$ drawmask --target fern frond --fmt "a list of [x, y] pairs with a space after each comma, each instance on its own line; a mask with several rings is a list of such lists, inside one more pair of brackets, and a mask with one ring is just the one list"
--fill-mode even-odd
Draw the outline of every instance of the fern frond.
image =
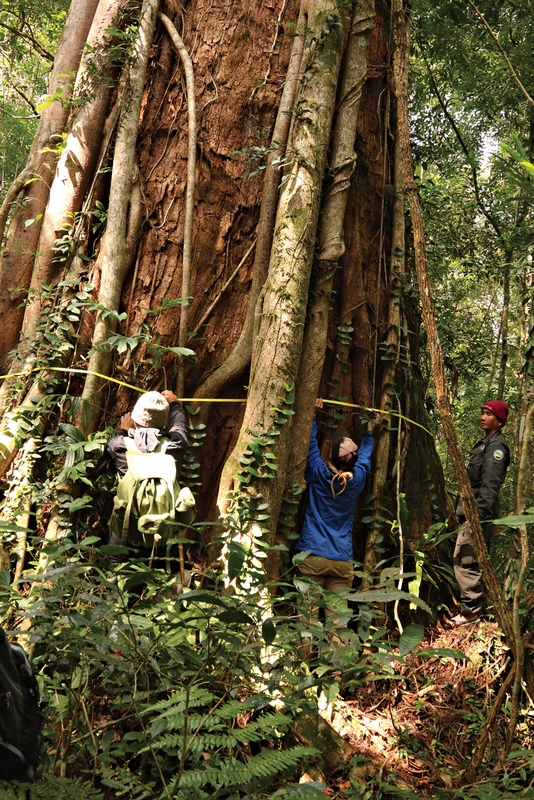
[[189, 688], [189, 697], [187, 702], [187, 697], [186, 690], [182, 688], [178, 689], [165, 698], [144, 708], [142, 713], [162, 712], [168, 709], [176, 709], [185, 710], [186, 704], [186, 700], [189, 708], [195, 708], [202, 705], [209, 706], [213, 700], [213, 694], [201, 686], [195, 685]]
[[324, 797], [323, 790], [326, 785], [318, 782], [309, 782], [302, 784], [297, 783], [283, 786], [271, 796], [271, 800], [322, 800]]
[[254, 778], [273, 778], [283, 770], [297, 767], [300, 760], [305, 756], [317, 754], [317, 749], [299, 746], [286, 751], [274, 750], [265, 750], [244, 764], [238, 762], [234, 759], [225, 759], [220, 761], [213, 767], [209, 765], [202, 769], [197, 769], [184, 772], [180, 784], [180, 789], [187, 789], [200, 788], [207, 785], [230, 787], [249, 783]]
[[[221, 748], [232, 748], [238, 745], [238, 740], [229, 732], [226, 734], [203, 734], [196, 737], [189, 748], [191, 753], [217, 750]], [[170, 749], [176, 748], [181, 751], [183, 744], [183, 732], [169, 733], [158, 737], [157, 742], [152, 742], [152, 748], [146, 746], [139, 750], [140, 754], [155, 749], [163, 749], [166, 753]]]
[[0, 799], [5, 800], [79, 800], [81, 796], [86, 800], [104, 800], [101, 792], [93, 788], [90, 783], [83, 783], [72, 779], [57, 777], [47, 777], [32, 784], [13, 782], [0, 782]]

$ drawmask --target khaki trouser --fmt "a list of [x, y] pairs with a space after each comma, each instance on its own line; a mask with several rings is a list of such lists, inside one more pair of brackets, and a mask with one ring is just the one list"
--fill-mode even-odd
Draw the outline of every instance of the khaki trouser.
[[[483, 608], [484, 590], [481, 571], [472, 545], [472, 541], [468, 522], [463, 522], [460, 527], [458, 533], [453, 556], [453, 563], [455, 575], [460, 588], [460, 611], [479, 614]], [[482, 529], [487, 549], [489, 547], [494, 527], [494, 523], [482, 523]]]
[[[349, 591], [352, 587], [354, 572], [353, 562], [349, 561], [339, 561], [313, 555], [309, 555], [297, 568], [300, 574], [311, 579], [322, 589], [329, 591]], [[316, 599], [320, 594], [310, 589], [307, 594], [311, 602], [310, 615], [299, 615], [299, 619], [302, 624], [318, 624], [319, 610], [316, 604]], [[335, 617], [335, 610], [326, 605], [325, 612], [326, 620], [336, 625], [339, 619]], [[311, 654], [311, 645], [305, 645], [302, 649], [302, 656], [307, 659]], [[331, 641], [339, 645], [340, 640], [334, 636]]]

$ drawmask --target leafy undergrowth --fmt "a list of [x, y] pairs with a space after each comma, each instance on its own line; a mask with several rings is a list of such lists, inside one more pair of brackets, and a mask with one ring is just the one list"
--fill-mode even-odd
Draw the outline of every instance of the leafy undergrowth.
[[[236, 583], [230, 588], [226, 574], [216, 569], [196, 573], [192, 590], [186, 591], [162, 568], [131, 559], [111, 573], [91, 537], [78, 544], [68, 539], [46, 546], [47, 562], [34, 561], [34, 574], [26, 573], [21, 590], [0, 581], [0, 615], [31, 654], [41, 691], [45, 742], [39, 767], [40, 779], [31, 787], [0, 787], [1, 800], [90, 797], [96, 800], [155, 800], [219, 798], [223, 800], [297, 799], [382, 800], [440, 795], [485, 800], [534, 796], [534, 737], [528, 725], [533, 714], [525, 703], [507, 769], [492, 773], [506, 736], [506, 703], [493, 730], [477, 787], [457, 788], [509, 665], [509, 655], [494, 625], [487, 623], [457, 631], [424, 631], [420, 625], [408, 626], [399, 640], [385, 624], [383, 605], [408, 598], [391, 585], [396, 578], [388, 573], [378, 587], [352, 595], [350, 605], [336, 593], [311, 589], [303, 579], [279, 579], [277, 596], [268, 592], [255, 550], [229, 549], [228, 576]], [[333, 607], [338, 621], [318, 622], [315, 611]], [[313, 652], [311, 671], [303, 654]]]
[[[534, 797], [534, 710], [524, 711], [517, 729], [514, 747], [503, 771], [492, 773], [504, 746], [509, 714], [509, 696], [492, 728], [479, 780], [476, 785], [460, 788], [462, 772], [466, 769], [510, 662], [509, 653], [494, 623], [484, 622], [479, 625], [448, 631], [429, 629], [417, 650], [401, 661], [391, 661], [396, 676], [388, 682], [370, 683], [361, 687], [355, 692], [345, 691], [333, 703], [321, 702], [321, 714], [350, 745], [354, 753], [351, 776], [334, 777], [325, 793], [328, 797], [363, 798], [374, 800], [398, 797], [475, 797], [489, 800], [508, 797]], [[468, 657], [464, 660], [438, 657], [425, 658], [425, 650], [445, 648], [462, 652]]]

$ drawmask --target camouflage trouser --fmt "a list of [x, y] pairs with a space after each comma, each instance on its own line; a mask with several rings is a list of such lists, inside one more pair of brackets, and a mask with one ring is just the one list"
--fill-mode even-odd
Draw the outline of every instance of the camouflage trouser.
[[[472, 545], [472, 541], [468, 522], [463, 522], [460, 527], [458, 533], [453, 556], [453, 563], [455, 575], [460, 589], [460, 608], [462, 612], [479, 613], [483, 610], [484, 590], [481, 571]], [[482, 523], [482, 530], [486, 546], [489, 550], [494, 523]]]

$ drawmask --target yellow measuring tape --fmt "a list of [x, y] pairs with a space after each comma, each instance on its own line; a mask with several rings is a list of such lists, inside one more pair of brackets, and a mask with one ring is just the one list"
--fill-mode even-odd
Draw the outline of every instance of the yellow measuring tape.
[[[79, 374], [84, 375], [93, 375], [107, 381], [112, 382], [141, 393], [145, 393], [145, 390], [122, 381], [93, 371], [76, 368], [46, 367], [38, 367], [30, 370], [4, 375], [0, 375], [0, 380], [15, 377], [25, 376], [34, 372], [41, 372], [54, 371]], [[431, 432], [422, 425], [398, 413], [350, 403], [347, 402], [324, 399], [324, 403], [375, 412], [379, 414], [385, 414], [402, 419], [409, 423], [421, 428], [431, 436]], [[179, 402], [183, 403], [190, 402], [210, 402], [233, 403], [246, 403], [247, 399], [205, 398], [196, 398], [179, 398]]]

